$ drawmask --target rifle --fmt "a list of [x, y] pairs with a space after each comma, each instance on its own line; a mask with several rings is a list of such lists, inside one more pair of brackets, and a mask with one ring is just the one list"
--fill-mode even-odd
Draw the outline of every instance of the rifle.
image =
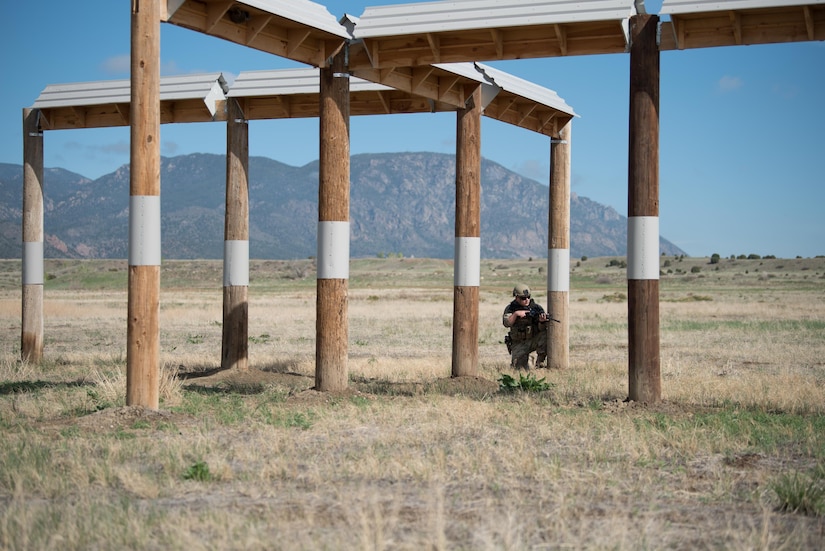
[[[529, 310], [528, 315], [534, 323], [545, 323], [549, 321], [553, 321], [557, 323], [561, 323], [560, 320], [553, 318], [550, 314], [546, 314], [538, 305], [532, 305]], [[543, 321], [539, 319], [542, 313], [544, 313], [547, 315], [547, 319]]]

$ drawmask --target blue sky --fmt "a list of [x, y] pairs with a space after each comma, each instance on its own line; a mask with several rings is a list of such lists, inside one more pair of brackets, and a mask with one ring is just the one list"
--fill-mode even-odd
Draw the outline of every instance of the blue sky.
[[[662, 235], [694, 256], [755, 254], [785, 257], [825, 255], [825, 61], [825, 42], [800, 43], [663, 52], [661, 59], [660, 148], [660, 227]], [[47, 84], [129, 78], [130, 2], [109, 0], [31, 0], [13, 11], [20, 17], [0, 17], [0, 71], [6, 79], [0, 102], [0, 162], [22, 164], [21, 109], [31, 105]], [[628, 55], [608, 55], [486, 63], [556, 91], [579, 115], [572, 128], [572, 191], [627, 214]], [[161, 27], [162, 75], [220, 71], [232, 76], [242, 71], [295, 67], [299, 64], [166, 24]], [[351, 122], [351, 150], [352, 154], [403, 151], [455, 152], [455, 114], [437, 114], [354, 117]], [[56, 130], [45, 134], [45, 164], [97, 178], [129, 162], [129, 129]], [[485, 118], [482, 127], [482, 156], [546, 184], [549, 170], [549, 138]], [[300, 166], [318, 158], [318, 119], [253, 122], [250, 126], [250, 154]], [[171, 156], [196, 152], [225, 153], [225, 126], [220, 123], [164, 125], [161, 132], [162, 155]], [[335, 17], [347, 12], [359, 16], [367, 5], [402, 3], [397, 1], [320, 0]], [[4, 13], [12, 13], [11, 0], [0, 0]], [[655, 13], [661, 4], [647, 2], [647, 10]]]

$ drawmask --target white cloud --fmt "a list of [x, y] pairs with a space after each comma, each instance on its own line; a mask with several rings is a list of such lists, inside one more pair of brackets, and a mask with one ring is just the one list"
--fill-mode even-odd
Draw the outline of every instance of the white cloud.
[[545, 184], [549, 181], [549, 168], [545, 163], [540, 160], [534, 159], [526, 159], [516, 164], [513, 168], [514, 171], [524, 176]]
[[739, 89], [745, 84], [740, 77], [725, 75], [717, 81], [717, 90], [724, 93], [729, 92]]
[[179, 146], [177, 142], [173, 141], [163, 141], [161, 147], [163, 155], [170, 156], [174, 156], [177, 151], [179, 150]]
[[94, 148], [104, 153], [111, 154], [130, 154], [130, 144], [128, 141], [120, 140], [120, 141], [107, 144], [99, 146], [90, 146], [89, 145], [90, 149]]
[[113, 56], [106, 59], [101, 65], [101, 69], [106, 73], [112, 75], [123, 75], [124, 73], [128, 76], [130, 72], [131, 59], [129, 54], [122, 54], [124, 55]]

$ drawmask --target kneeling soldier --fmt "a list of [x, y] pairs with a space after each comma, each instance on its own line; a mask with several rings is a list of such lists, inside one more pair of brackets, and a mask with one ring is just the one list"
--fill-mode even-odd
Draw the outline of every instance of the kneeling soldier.
[[531, 352], [537, 352], [536, 367], [541, 368], [547, 367], [547, 327], [546, 323], [549, 319], [543, 308], [531, 298], [529, 288], [522, 284], [517, 284], [513, 290], [514, 300], [507, 305], [504, 311], [502, 320], [504, 326], [509, 328], [509, 333], [505, 339], [511, 356], [511, 368], [529, 370], [529, 357]]

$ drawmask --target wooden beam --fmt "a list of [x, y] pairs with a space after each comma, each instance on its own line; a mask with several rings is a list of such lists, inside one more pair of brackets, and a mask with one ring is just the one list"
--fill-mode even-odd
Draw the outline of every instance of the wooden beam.
[[637, 402], [654, 403], [661, 401], [661, 380], [659, 342], [659, 104], [660, 59], [657, 42], [658, 16], [644, 15], [631, 16], [630, 85], [628, 192], [628, 312], [629, 399]]
[[214, 28], [220, 21], [229, 9], [234, 3], [232, 0], [208, 3], [206, 6], [206, 22], [204, 32], [206, 34], [211, 34]]
[[376, 95], [383, 107], [385, 113], [387, 114], [391, 113], [391, 109], [389, 93], [388, 91], [376, 91]]
[[498, 29], [491, 29], [490, 31], [496, 53], [496, 57], [500, 59], [504, 57], [503, 32]]
[[742, 45], [743, 41], [742, 34], [742, 27], [741, 16], [738, 12], [734, 11], [730, 11], [729, 13], [734, 39], [736, 45]]
[[449, 96], [450, 92], [454, 92], [456, 90], [456, 84], [458, 84], [462, 77], [457, 76], [444, 76], [438, 78], [438, 95], [436, 99], [443, 102]]
[[[306, 40], [310, 37], [311, 33], [309, 28], [297, 28], [287, 31], [288, 39], [287, 52], [289, 58], [303, 45]], [[323, 55], [322, 51], [321, 55]]]
[[77, 119], [76, 127], [82, 128], [86, 126], [86, 120], [87, 110], [85, 107], [75, 106], [71, 106], [70, 109], [75, 115]]
[[537, 115], [537, 119], [539, 120], [539, 126], [534, 130], [540, 133], [548, 134], [548, 132], [543, 132], [550, 124], [553, 127], [549, 133], [549, 134], [554, 135], [556, 134], [556, 127], [554, 123], [557, 119], [558, 112], [553, 111], [547, 113], [545, 117], [541, 117], [540, 115]]
[[476, 85], [470, 94], [465, 109], [457, 110], [456, 155], [456, 176], [454, 294], [451, 377], [476, 376], [478, 372], [478, 344], [480, 261], [480, 204], [481, 182], [481, 87]]
[[566, 33], [564, 27], [560, 24], [554, 24], [553, 27], [554, 27], [559, 46], [559, 51], [561, 56], [567, 56], [567, 38]]
[[246, 36], [244, 41], [247, 46], [251, 45], [256, 40], [259, 35], [272, 19], [272, 16], [268, 14], [258, 14], [251, 17], [247, 24]]
[[22, 233], [22, 303], [21, 358], [24, 362], [39, 363], [43, 360], [44, 344], [43, 295], [44, 274], [43, 265], [44, 253], [43, 148], [43, 133], [40, 124], [40, 114], [38, 109], [23, 109], [23, 162]]
[[322, 68], [320, 78], [320, 135], [318, 233], [316, 312], [316, 352], [315, 389], [319, 391], [340, 391], [347, 388], [348, 380], [347, 352], [348, 348], [349, 208], [350, 203], [349, 80], [345, 59], [346, 50], [334, 56], [330, 67]]
[[156, 410], [159, 404], [159, 371], [160, 365], [159, 342], [160, 232], [160, 0], [132, 1], [131, 36], [131, 104], [133, 112], [130, 130], [129, 274], [128, 280], [126, 405], [137, 405]]
[[[264, 10], [246, 6], [242, 8], [232, 4], [220, 19], [216, 17], [225, 6], [224, 0], [218, 2], [186, 1], [168, 18], [168, 22], [180, 26], [286, 58], [320, 67], [325, 66], [327, 58], [334, 54], [347, 40], [343, 37], [338, 37], [308, 26], [297, 31], [294, 24]], [[307, 30], [311, 33], [309, 39], [299, 36]], [[299, 34], [294, 40], [290, 40], [290, 32]]]
[[230, 98], [228, 103], [225, 213], [223, 291], [223, 313], [221, 367], [225, 369], [235, 368], [245, 372], [248, 368], [248, 296], [249, 274], [249, 221], [248, 176], [249, 153], [248, 144], [248, 123], [238, 102]]
[[124, 125], [130, 125], [130, 117], [131, 113], [130, 104], [126, 103], [120, 104], [115, 104], [115, 108], [117, 112], [120, 116], [122, 120]]
[[531, 115], [536, 108], [536, 103], [529, 103], [518, 109], [520, 117], [516, 125], [522, 125], [525, 120]]
[[565, 369], [569, 367], [569, 294], [570, 246], [570, 210], [571, 126], [569, 122], [561, 131], [558, 139], [551, 139], [550, 154], [549, 210], [548, 217], [548, 304], [547, 311], [557, 322], [548, 322], [547, 340], [548, 367], [552, 369]]
[[436, 63], [440, 63], [440, 41], [438, 36], [431, 33], [427, 33], [426, 37], [431, 49], [433, 57]]
[[426, 82], [432, 74], [434, 70], [434, 68], [430, 66], [425, 66], [423, 67], [415, 67], [411, 69], [411, 86], [409, 91], [414, 93], [420, 89], [422, 84]]
[[807, 5], [802, 7], [808, 39], [812, 41], [815, 40], [815, 25], [813, 15], [810, 6]]

